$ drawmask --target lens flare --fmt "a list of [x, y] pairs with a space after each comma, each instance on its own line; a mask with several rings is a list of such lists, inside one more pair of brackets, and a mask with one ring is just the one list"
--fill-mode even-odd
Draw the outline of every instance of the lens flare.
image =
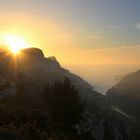
[[6, 35], [5, 38], [5, 40], [8, 46], [13, 53], [17, 53], [21, 51], [20, 50], [24, 48], [28, 48], [28, 44], [27, 43], [24, 39], [14, 35]]

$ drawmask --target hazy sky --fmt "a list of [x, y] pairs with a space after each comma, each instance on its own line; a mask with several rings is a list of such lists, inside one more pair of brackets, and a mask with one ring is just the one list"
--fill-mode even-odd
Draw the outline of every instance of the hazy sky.
[[0, 0], [0, 34], [15, 34], [24, 38], [28, 41], [30, 45], [36, 47], [40, 47], [45, 52], [46, 56], [55, 55], [63, 66], [75, 66], [91, 67], [95, 65], [134, 65], [140, 66], [140, 7], [140, 0]]

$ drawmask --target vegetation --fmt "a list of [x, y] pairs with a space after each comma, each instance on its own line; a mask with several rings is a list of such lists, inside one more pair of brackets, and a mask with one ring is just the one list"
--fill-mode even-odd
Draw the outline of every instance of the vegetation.
[[45, 140], [53, 138], [54, 140], [73, 139], [78, 139], [78, 137], [74, 125], [78, 123], [82, 118], [83, 109], [83, 105], [81, 104], [79, 94], [78, 92], [71, 83], [69, 79], [65, 79], [64, 82], [58, 81], [51, 85], [47, 85], [45, 89], [42, 94], [42, 99], [35, 100], [35, 99], [31, 97], [26, 95], [22, 92], [24, 87], [23, 82], [22, 82], [18, 85], [18, 93], [17, 95], [13, 97], [9, 97], [1, 99], [0, 106], [0, 140]]
[[44, 92], [44, 100], [49, 108], [50, 115], [51, 113], [53, 118], [56, 122], [58, 122], [63, 123], [65, 127], [71, 127], [78, 123], [82, 118], [83, 108], [82, 104], [80, 101], [80, 97], [78, 92], [71, 83], [69, 79], [66, 78], [63, 82], [58, 81], [56, 82], [52, 85], [48, 85]]
[[2, 98], [0, 101], [0, 140], [86, 140], [96, 140], [100, 139], [105, 140], [115, 140], [113, 139], [121, 140], [135, 140], [139, 138], [139, 127], [138, 129], [128, 120], [120, 114], [117, 113], [110, 110], [102, 110], [98, 105], [92, 104], [89, 111], [85, 110], [80, 98], [79, 93], [71, 83], [71, 81], [67, 78], [62, 81], [57, 81], [53, 84], [47, 84], [39, 99], [28, 95], [23, 92], [27, 86], [24, 81], [24, 77], [20, 77], [17, 85], [18, 93], [16, 96]]

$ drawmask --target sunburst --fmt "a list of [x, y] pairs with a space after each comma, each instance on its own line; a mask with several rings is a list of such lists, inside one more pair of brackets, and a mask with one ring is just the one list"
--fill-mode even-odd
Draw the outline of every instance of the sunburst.
[[5, 38], [5, 40], [12, 53], [17, 54], [19, 51], [20, 53], [20, 50], [24, 48], [28, 48], [28, 43], [22, 38], [18, 36], [14, 35], [6, 35]]

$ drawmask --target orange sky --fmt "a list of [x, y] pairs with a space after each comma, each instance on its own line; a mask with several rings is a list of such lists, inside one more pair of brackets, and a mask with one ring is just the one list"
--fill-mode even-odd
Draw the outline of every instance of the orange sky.
[[103, 83], [106, 87], [110, 86], [114, 79], [115, 75], [121, 74], [125, 74], [129, 72], [138, 70], [140, 66], [140, 20], [140, 7], [139, 9], [140, 1], [138, 0], [127, 0], [127, 2], [120, 0], [59, 0], [5, 0], [0, 2], [0, 44], [6, 43], [3, 39], [5, 35], [14, 35], [24, 39], [30, 47], [37, 47], [43, 50], [46, 56], [56, 56], [56, 57], [62, 66], [83, 77], [87, 80], [94, 85], [97, 84]]
[[[120, 46], [109, 44], [109, 43], [106, 38], [98, 36], [88, 36], [87, 33], [82, 32], [78, 33], [77, 31], [66, 30], [66, 28], [60, 23], [50, 19], [45, 18], [45, 19], [36, 16], [24, 14], [15, 14], [11, 15], [6, 15], [4, 16], [0, 15], [1, 20], [0, 25], [0, 31], [1, 43], [3, 34], [11, 34], [19, 36], [27, 41], [30, 46], [34, 47], [38, 47], [42, 49], [44, 52], [46, 56], [55, 55], [62, 65], [77, 65], [86, 65], [105, 64], [109, 65], [110, 64], [133, 64], [138, 65], [140, 64], [139, 59], [140, 61], [140, 46], [138, 45], [125, 45]], [[92, 48], [90, 43], [89, 44], [90, 40], [93, 40], [92, 44]]]

